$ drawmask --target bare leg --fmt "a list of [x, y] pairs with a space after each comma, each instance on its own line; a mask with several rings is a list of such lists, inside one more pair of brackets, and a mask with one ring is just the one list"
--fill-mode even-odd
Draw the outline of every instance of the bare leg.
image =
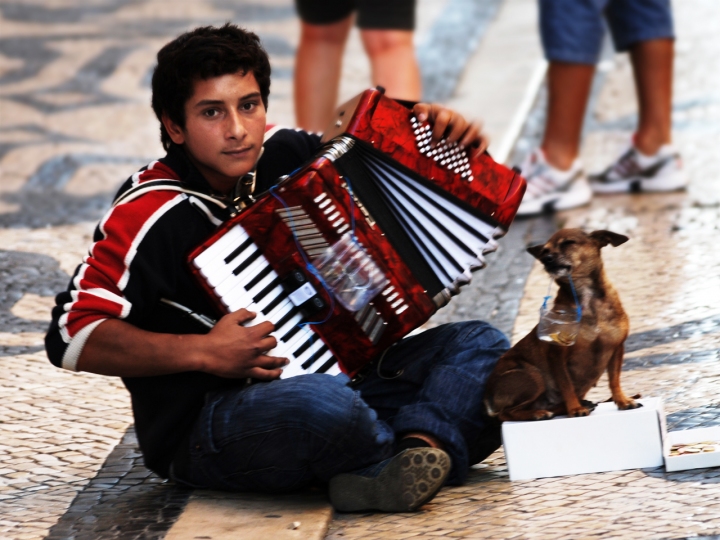
[[331, 120], [336, 106], [343, 54], [347, 37], [352, 24], [353, 17], [349, 16], [341, 21], [326, 25], [313, 25], [301, 22], [301, 37], [296, 57], [294, 80], [294, 97], [297, 126], [310, 131], [324, 131]]
[[370, 60], [372, 75], [372, 84], [384, 87], [388, 96], [394, 98], [418, 102], [421, 98], [421, 80], [413, 43], [413, 32], [404, 30], [374, 30], [366, 29], [361, 31], [361, 37], [367, 54]]
[[549, 100], [548, 107], [548, 116], [543, 139], [541, 147], [549, 164], [561, 170], [569, 169], [579, 153], [580, 139], [584, 117], [595, 69], [594, 65], [559, 62], [550, 62], [548, 77]]
[[671, 142], [672, 79], [673, 73], [674, 41], [670, 39], [656, 39], [635, 44], [630, 50], [630, 54], [634, 73], [639, 106], [639, 119], [635, 142], [636, 147], [645, 155], [654, 155], [662, 145]]

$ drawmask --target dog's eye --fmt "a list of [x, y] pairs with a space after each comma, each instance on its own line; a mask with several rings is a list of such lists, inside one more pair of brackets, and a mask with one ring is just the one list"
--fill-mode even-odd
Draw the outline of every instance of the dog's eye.
[[576, 244], [576, 241], [572, 240], [565, 240], [561, 242], [561, 247], [565, 247]]

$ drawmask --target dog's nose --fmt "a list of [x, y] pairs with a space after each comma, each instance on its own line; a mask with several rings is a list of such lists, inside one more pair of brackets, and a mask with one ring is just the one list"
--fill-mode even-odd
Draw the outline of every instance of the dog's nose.
[[545, 253], [547, 254], [542, 255], [540, 259], [540, 261], [544, 264], [549, 264], [553, 263], [555, 259], [554, 255], [550, 253]]

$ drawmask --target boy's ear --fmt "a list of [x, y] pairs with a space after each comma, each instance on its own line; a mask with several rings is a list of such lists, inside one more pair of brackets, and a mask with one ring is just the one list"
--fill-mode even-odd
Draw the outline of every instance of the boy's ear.
[[172, 120], [164, 113], [162, 116], [162, 123], [171, 139], [175, 144], [180, 145], [184, 144], [185, 141], [184, 130]]

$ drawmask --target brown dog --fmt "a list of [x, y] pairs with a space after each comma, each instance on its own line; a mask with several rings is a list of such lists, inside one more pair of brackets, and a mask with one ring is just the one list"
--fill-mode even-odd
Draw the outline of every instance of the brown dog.
[[575, 417], [588, 415], [593, 405], [583, 399], [607, 368], [612, 399], [620, 410], [630, 409], [642, 406], [623, 393], [620, 384], [620, 375], [624, 352], [624, 343], [629, 331], [629, 321], [616, 292], [606, 277], [600, 253], [601, 248], [609, 244], [617, 246], [629, 240], [626, 236], [603, 230], [586, 233], [578, 229], [563, 229], [554, 234], [546, 244], [530, 247], [527, 251], [539, 260], [558, 285], [559, 290], [554, 302], [554, 309], [575, 310], [575, 303], [568, 275], [570, 275], [582, 308], [582, 315], [575, 345], [565, 346], [539, 340], [535, 328], [500, 358], [488, 382], [485, 399], [490, 414], [503, 421], [548, 419], [560, 413]]

